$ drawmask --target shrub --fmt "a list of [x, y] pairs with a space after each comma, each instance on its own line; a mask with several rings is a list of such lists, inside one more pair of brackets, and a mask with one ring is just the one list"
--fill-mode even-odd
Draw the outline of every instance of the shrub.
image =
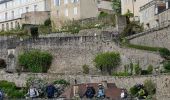
[[140, 75], [141, 73], [141, 69], [139, 65], [139, 61], [138, 64], [137, 63], [134, 67], [135, 73], [136, 75]]
[[138, 92], [139, 91], [137, 87], [135, 86], [134, 86], [130, 88], [130, 92], [132, 96], [135, 96]]
[[162, 57], [166, 59], [169, 59], [170, 57], [170, 51], [166, 48], [161, 48], [159, 51], [159, 52], [161, 56]]
[[46, 20], [45, 19], [44, 26], [51, 26], [51, 19], [50, 18]]
[[96, 68], [98, 68], [101, 72], [105, 72], [105, 71], [109, 73], [111, 75], [113, 69], [115, 69], [120, 63], [121, 62], [120, 55], [119, 53], [111, 52], [105, 52], [107, 53], [102, 53], [97, 55], [94, 60]]
[[0, 89], [2, 89], [3, 90], [6, 95], [7, 93], [7, 97], [10, 98], [23, 98], [25, 93], [27, 93], [25, 91], [18, 89], [17, 88], [15, 84], [16, 83], [5, 81], [6, 80], [2, 80], [1, 82], [0, 80]]
[[47, 72], [50, 67], [52, 60], [52, 55], [50, 53], [46, 52], [44, 52], [36, 50], [33, 50], [26, 52], [20, 55], [19, 56], [19, 64], [23, 66], [24, 66], [25, 69], [27, 69], [32, 72], [36, 73], [43, 72]]
[[66, 85], [70, 85], [70, 83], [63, 79], [59, 79], [59, 80], [54, 81], [54, 84], [62, 84], [68, 86]]
[[170, 62], [165, 62], [163, 66], [166, 72], [170, 72]]
[[85, 74], [89, 74], [89, 66], [85, 64], [85, 65], [82, 66], [83, 70], [84, 75]]
[[149, 65], [147, 69], [148, 73], [148, 74], [152, 74], [153, 70], [153, 66], [151, 65]]
[[29, 88], [32, 84], [35, 88], [36, 86], [36, 90], [37, 88], [41, 97], [42, 96], [44, 95], [45, 88], [47, 84], [44, 80], [40, 79], [41, 78], [29, 77], [31, 78], [27, 79], [26, 84], [27, 87], [25, 88], [29, 89]]
[[156, 90], [156, 86], [155, 83], [152, 82], [152, 80], [145, 80], [144, 83], [144, 87], [148, 93], [150, 95], [151, 95], [155, 94]]
[[108, 13], [101, 11], [98, 17], [100, 18], [108, 16]]
[[7, 65], [6, 64], [5, 60], [0, 58], [0, 68], [6, 68]]

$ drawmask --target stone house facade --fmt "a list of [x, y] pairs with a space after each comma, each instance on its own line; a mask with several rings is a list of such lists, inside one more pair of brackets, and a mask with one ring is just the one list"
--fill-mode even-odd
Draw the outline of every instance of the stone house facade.
[[112, 0], [52, 0], [51, 3], [51, 19], [53, 24], [53, 28], [54, 27], [57, 29], [61, 28], [61, 26], [62, 26], [64, 22], [72, 20], [76, 20], [89, 18], [96, 17], [99, 15], [100, 11], [103, 11], [112, 12], [111, 1]]

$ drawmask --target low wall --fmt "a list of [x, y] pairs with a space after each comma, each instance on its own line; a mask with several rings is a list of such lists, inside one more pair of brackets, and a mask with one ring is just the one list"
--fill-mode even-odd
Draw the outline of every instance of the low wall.
[[137, 77], [139, 76], [133, 77], [121, 77], [103, 76], [91, 76], [85, 75], [87, 76], [81, 75], [66, 75], [48, 74], [39, 74], [23, 73], [20, 75], [16, 74], [18, 73], [12, 74], [8, 74], [4, 72], [1, 71], [0, 74], [0, 80], [7, 80], [11, 82], [15, 82], [17, 86], [21, 87], [25, 86], [26, 82], [27, 79], [31, 77], [40, 78], [49, 82], [51, 82], [57, 79], [64, 79], [68, 81], [70, 81], [71, 84], [74, 84], [75, 79], [76, 79], [78, 83], [93, 83], [100, 82], [104, 80], [107, 80], [108, 82], [112, 82], [116, 84], [118, 88], [125, 88], [129, 90], [129, 88], [138, 83], [143, 83], [146, 79], [150, 79], [156, 83], [157, 92], [156, 93], [157, 100], [169, 100], [170, 98], [170, 75], [151, 76], [145, 76]]
[[[146, 34], [142, 35], [138, 37], [136, 35], [136, 38], [133, 38], [133, 36], [132, 36], [128, 38], [131, 38], [130, 43], [135, 44], [148, 46], [157, 47], [164, 47], [169, 49], [170, 51], [170, 27], [165, 28], [161, 29], [160, 29], [156, 31], [153, 31], [152, 33], [152, 31]], [[135, 37], [135, 34], [134, 36]]]

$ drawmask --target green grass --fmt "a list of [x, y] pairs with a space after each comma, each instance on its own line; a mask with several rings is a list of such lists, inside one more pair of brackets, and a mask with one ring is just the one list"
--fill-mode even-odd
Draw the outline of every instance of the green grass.
[[160, 50], [160, 49], [164, 49], [160, 47], [153, 47], [140, 45], [132, 44], [128, 43], [124, 46], [131, 48], [142, 50], [144, 50], [156, 52]]

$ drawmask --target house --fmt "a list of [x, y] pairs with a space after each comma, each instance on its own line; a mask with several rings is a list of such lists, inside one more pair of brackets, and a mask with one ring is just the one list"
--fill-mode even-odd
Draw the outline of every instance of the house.
[[0, 3], [0, 31], [3, 30], [9, 30], [17, 28], [22, 26], [22, 24], [43, 24], [46, 19], [50, 18], [50, 0], [1, 0]]
[[104, 11], [110, 13], [112, 12], [111, 0], [52, 0], [51, 3], [51, 16], [52, 24], [53, 28], [58, 29], [60, 29], [63, 25], [66, 22], [72, 20], [80, 20], [95, 17], [97, 17], [101, 11]]

